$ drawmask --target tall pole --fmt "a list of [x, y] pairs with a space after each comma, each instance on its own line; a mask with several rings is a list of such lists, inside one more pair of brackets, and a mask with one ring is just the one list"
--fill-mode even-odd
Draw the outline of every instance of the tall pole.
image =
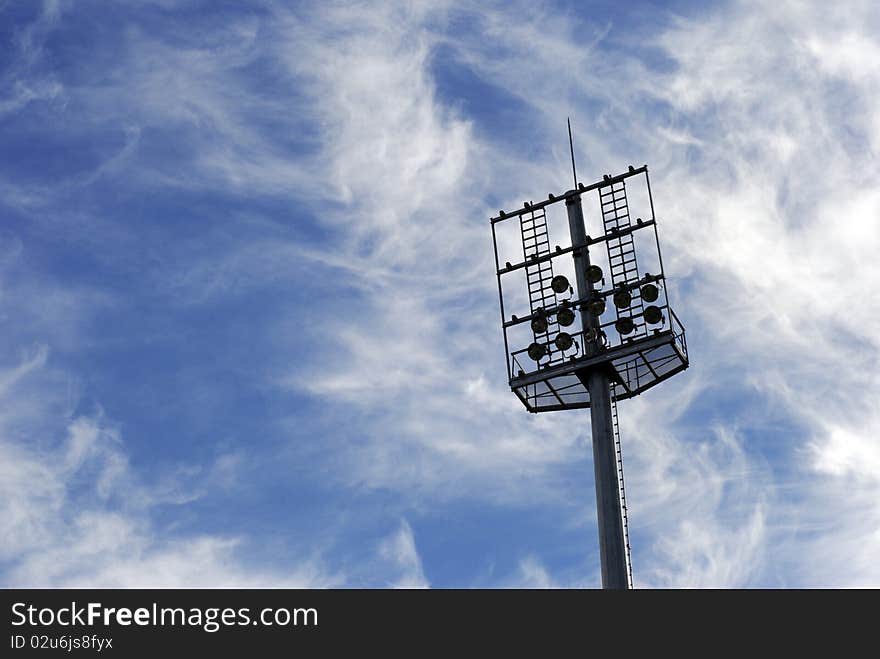
[[[625, 543], [620, 506], [617, 461], [614, 443], [610, 385], [607, 373], [601, 365], [584, 374], [590, 397], [591, 421], [602, 583], [604, 589], [628, 589]], [[578, 298], [583, 300], [589, 297], [594, 287], [586, 275], [590, 264], [582, 206], [580, 195], [574, 195], [566, 199], [567, 212], [572, 243]], [[581, 311], [584, 334], [584, 351], [587, 356], [594, 354], [600, 349], [596, 332], [591, 332], [594, 328], [594, 319], [583, 304]]]

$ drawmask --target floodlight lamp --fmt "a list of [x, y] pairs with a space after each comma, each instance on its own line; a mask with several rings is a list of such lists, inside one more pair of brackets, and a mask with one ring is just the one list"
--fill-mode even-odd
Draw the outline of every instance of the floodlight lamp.
[[652, 305], [645, 308], [643, 314], [646, 321], [650, 324], [656, 324], [661, 322], [663, 318], [661, 310], [656, 306]]
[[571, 309], [567, 308], [561, 308], [557, 313], [557, 320], [560, 325], [565, 326], [570, 326], [574, 322], [575, 318], [575, 314]]
[[600, 316], [606, 310], [606, 305], [604, 299], [600, 298], [595, 298], [590, 301], [587, 306], [590, 313], [595, 316]]
[[555, 275], [551, 281], [551, 288], [558, 294], [564, 293], [569, 290], [570, 285], [568, 279], [563, 275]]
[[594, 284], [599, 282], [603, 279], [603, 274], [602, 270], [599, 266], [595, 265], [590, 265], [587, 271], [587, 277], [590, 282]]
[[615, 323], [615, 328], [619, 334], [623, 335], [630, 334], [634, 329], [634, 325], [633, 320], [629, 317], [620, 317]]
[[641, 297], [643, 301], [649, 302], [653, 302], [657, 300], [659, 295], [659, 290], [657, 286], [653, 284], [649, 283], [641, 287]]
[[535, 342], [533, 342], [529, 347], [527, 352], [530, 358], [537, 362], [546, 355], [547, 350], [545, 345]]
[[569, 333], [565, 332], [560, 332], [556, 337], [554, 342], [556, 346], [560, 351], [564, 352], [572, 347], [573, 343], [573, 338]]
[[548, 324], [546, 314], [543, 310], [538, 310], [534, 315], [531, 321], [531, 328], [535, 334], [544, 334], [547, 330]]
[[623, 289], [614, 293], [613, 300], [614, 303], [617, 308], [625, 308], [631, 305], [632, 298], [630, 293], [627, 289]]

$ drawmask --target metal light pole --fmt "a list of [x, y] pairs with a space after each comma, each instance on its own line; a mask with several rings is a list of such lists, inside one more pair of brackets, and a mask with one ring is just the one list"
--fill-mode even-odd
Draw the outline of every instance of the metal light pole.
[[[647, 167], [628, 167], [628, 171], [585, 186], [578, 183], [570, 140], [575, 187], [559, 196], [549, 194], [545, 201], [525, 201], [520, 209], [503, 211], [491, 220], [509, 387], [530, 413], [590, 408], [602, 584], [607, 590], [631, 588], [632, 573], [616, 402], [636, 396], [689, 367], [684, 328], [669, 304]], [[565, 201], [571, 246], [553, 245], [550, 227], [556, 227], [554, 215]], [[587, 235], [581, 197], [594, 194], [599, 206], [595, 234]], [[576, 292], [560, 269], [570, 273], [572, 254]], [[518, 294], [505, 294], [505, 282], [512, 282]], [[576, 314], [581, 313], [580, 330], [575, 329]]]
[[[613, 430], [610, 384], [604, 364], [600, 364], [580, 374], [589, 390], [596, 497], [598, 521], [601, 570], [603, 589], [628, 589], [628, 575], [624, 534], [621, 514], [620, 495]], [[578, 297], [582, 299], [589, 299], [594, 291], [587, 274], [590, 263], [581, 199], [578, 194], [565, 199], [572, 245]], [[581, 313], [584, 337], [598, 337], [593, 314]], [[598, 340], [588, 341], [585, 350], [587, 355], [597, 354], [600, 350]]]

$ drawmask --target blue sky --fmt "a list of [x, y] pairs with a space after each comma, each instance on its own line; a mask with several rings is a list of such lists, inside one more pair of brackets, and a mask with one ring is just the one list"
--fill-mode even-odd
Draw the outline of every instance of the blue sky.
[[137, 2], [13, 2], [0, 4], [0, 367], [0, 583], [7, 586], [595, 587], [600, 584], [588, 412], [528, 415], [507, 387], [488, 220], [497, 210], [570, 187], [565, 117], [572, 117], [581, 180], [649, 164], [673, 306], [687, 327], [692, 368], [662, 386], [620, 406], [636, 587], [880, 586], [880, 383], [877, 376], [880, 317], [872, 302], [880, 244], [880, 13], [873, 3], [549, 3], [231, 3], [146, 0]]

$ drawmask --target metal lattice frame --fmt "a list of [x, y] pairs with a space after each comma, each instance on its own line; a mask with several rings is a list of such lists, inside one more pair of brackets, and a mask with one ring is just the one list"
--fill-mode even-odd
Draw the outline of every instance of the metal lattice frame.
[[[587, 186], [581, 185], [557, 197], [550, 195], [546, 201], [526, 204], [516, 211], [502, 212], [491, 220], [509, 381], [512, 389], [530, 412], [537, 412], [589, 407], [590, 403], [585, 378], [586, 371], [601, 365], [608, 369], [616, 401], [637, 395], [687, 368], [688, 361], [684, 327], [669, 306], [647, 166], [642, 166]], [[560, 328], [553, 321], [556, 313], [564, 304], [586, 314], [587, 298], [562, 302], [549, 288], [555, 258], [570, 258], [574, 250], [604, 245], [608, 258], [610, 284], [595, 291], [590, 295], [606, 300], [609, 320], [599, 318], [594, 327], [607, 338], [599, 354], [586, 355], [583, 348], [593, 337], [574, 331], [570, 332], [575, 341], [573, 350], [564, 355], [555, 350], [549, 336]], [[588, 238], [585, 245], [551, 250], [546, 215], [548, 206], [591, 193], [597, 195], [601, 212], [602, 235]], [[545, 313], [548, 319], [548, 331], [531, 336], [547, 345], [547, 357], [536, 363], [527, 355], [528, 345], [510, 345], [509, 330], [523, 323], [530, 323], [537, 313]], [[529, 314], [522, 317], [505, 315], [503, 280], [505, 276], [524, 269], [529, 287]], [[519, 218], [523, 244], [523, 262], [499, 264], [496, 224], [515, 218]], [[635, 235], [645, 231], [652, 232], [660, 269], [659, 273], [641, 275], [636, 256]], [[650, 205], [650, 217], [631, 219], [626, 187], [643, 175]], [[650, 282], [659, 288], [660, 298], [652, 304], [662, 312], [662, 322], [653, 325], [645, 319], [646, 306], [641, 297], [642, 287]], [[614, 293], [624, 289], [633, 300], [624, 312], [611, 303]], [[634, 330], [624, 337], [615, 330], [616, 321], [625, 316], [633, 319]]]

